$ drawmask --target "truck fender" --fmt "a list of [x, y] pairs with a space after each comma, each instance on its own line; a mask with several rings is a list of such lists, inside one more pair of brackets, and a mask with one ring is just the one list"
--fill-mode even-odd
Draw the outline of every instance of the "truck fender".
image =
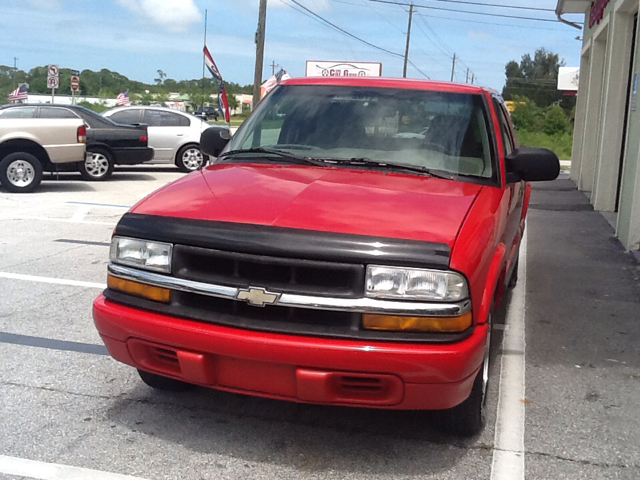
[[487, 317], [491, 310], [497, 293], [498, 283], [502, 274], [503, 270], [502, 266], [506, 251], [506, 246], [501, 242], [496, 248], [492, 257], [486, 280], [479, 311], [477, 314], [478, 324], [482, 324], [486, 322]]

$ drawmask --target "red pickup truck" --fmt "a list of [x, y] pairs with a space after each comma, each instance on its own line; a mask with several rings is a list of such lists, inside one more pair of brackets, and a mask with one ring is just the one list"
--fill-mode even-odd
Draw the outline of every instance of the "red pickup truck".
[[508, 112], [498, 94], [482, 87], [438, 82], [357, 77], [292, 79], [282, 83], [258, 105], [231, 140], [227, 129], [208, 128], [202, 136], [202, 150], [216, 159], [208, 166], [162, 188], [135, 205], [118, 223], [111, 244], [107, 289], [94, 301], [93, 316], [103, 340], [113, 358], [138, 368], [142, 380], [154, 388], [179, 390], [193, 384], [234, 392], [299, 402], [387, 409], [441, 409], [450, 429], [462, 434], [475, 434], [483, 428], [492, 313], [509, 283], [513, 283], [530, 191], [527, 181], [555, 179], [559, 173], [559, 159], [549, 150], [518, 147]]

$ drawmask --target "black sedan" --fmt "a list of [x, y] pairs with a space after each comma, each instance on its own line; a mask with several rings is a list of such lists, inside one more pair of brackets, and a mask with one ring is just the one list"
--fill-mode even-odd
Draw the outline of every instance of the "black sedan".
[[149, 161], [153, 158], [154, 152], [148, 145], [147, 125], [122, 125], [114, 122], [108, 118], [104, 117], [85, 107], [73, 105], [39, 104], [18, 104], [16, 105], [7, 105], [0, 107], [0, 118], [81, 118], [87, 126], [87, 156], [85, 161], [77, 164], [69, 164], [76, 168], [85, 180], [104, 180], [110, 177], [113, 172], [115, 165], [133, 165]]

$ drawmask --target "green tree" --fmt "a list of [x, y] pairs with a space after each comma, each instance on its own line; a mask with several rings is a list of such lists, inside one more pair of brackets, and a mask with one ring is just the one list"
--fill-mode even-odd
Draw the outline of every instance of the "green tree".
[[567, 97], [557, 90], [558, 69], [566, 64], [557, 54], [541, 48], [534, 53], [533, 57], [529, 54], [522, 55], [520, 63], [513, 61], [508, 62], [505, 67], [506, 83], [502, 93], [505, 100], [513, 100], [516, 95], [529, 97], [538, 107], [545, 108], [555, 104], [560, 104], [567, 114], [575, 105], [575, 97]]

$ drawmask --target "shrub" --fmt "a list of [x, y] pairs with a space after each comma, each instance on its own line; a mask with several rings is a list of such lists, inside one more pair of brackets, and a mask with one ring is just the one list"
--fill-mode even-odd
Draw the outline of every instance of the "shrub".
[[517, 95], [513, 97], [514, 106], [511, 115], [512, 119], [517, 130], [537, 131], [541, 128], [544, 118], [542, 110], [530, 99], [526, 97]]
[[563, 134], [570, 131], [570, 123], [569, 119], [562, 108], [558, 105], [553, 105], [546, 110], [542, 127], [543, 132], [549, 135]]

